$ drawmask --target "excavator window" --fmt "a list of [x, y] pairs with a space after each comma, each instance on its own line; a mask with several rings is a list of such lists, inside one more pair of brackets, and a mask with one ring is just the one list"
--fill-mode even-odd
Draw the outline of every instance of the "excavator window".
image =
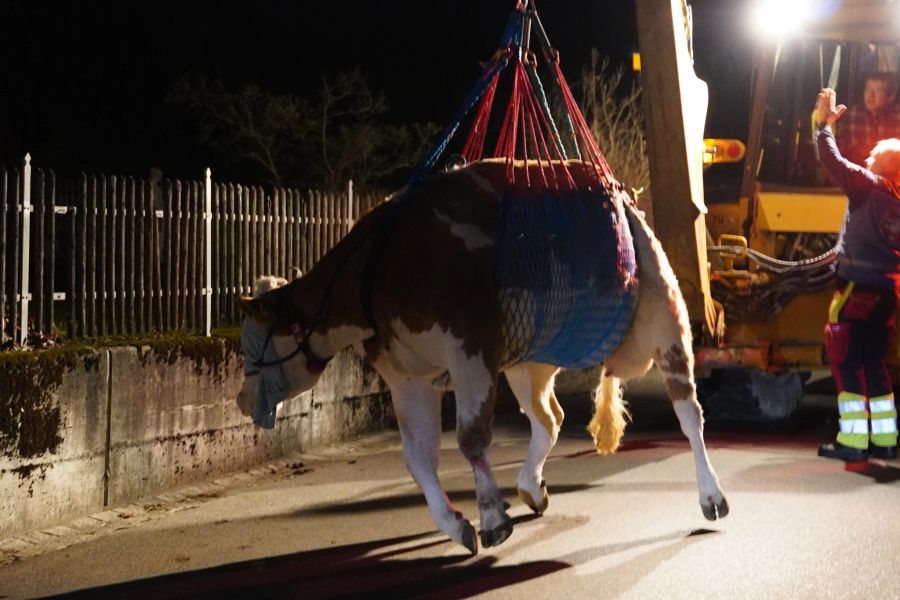
[[[763, 184], [777, 184], [799, 187], [832, 187], [833, 185], [816, 160], [813, 132], [813, 101], [818, 91], [825, 86], [836, 89], [839, 102], [851, 106], [861, 102], [867, 74], [876, 71], [897, 73], [900, 50], [896, 45], [822, 41], [799, 39], [785, 42], [778, 56], [775, 72], [768, 96], [764, 120], [759, 182]], [[892, 134], [900, 138], [900, 130]]]

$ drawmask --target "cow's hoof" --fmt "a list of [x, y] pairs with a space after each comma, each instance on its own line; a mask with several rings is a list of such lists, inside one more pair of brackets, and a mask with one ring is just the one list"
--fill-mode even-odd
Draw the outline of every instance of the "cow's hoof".
[[507, 517], [501, 524], [490, 530], [482, 530], [480, 536], [482, 545], [487, 548], [488, 547], [498, 546], [508, 539], [513, 530], [513, 525], [512, 520]]
[[478, 543], [475, 528], [467, 521], [466, 521], [463, 528], [462, 535], [462, 543], [469, 551], [473, 556], [478, 554]]
[[546, 511], [549, 505], [549, 497], [546, 486], [546, 482], [542, 480], [540, 486], [542, 497], [540, 502], [533, 498], [532, 494], [520, 487], [517, 488], [517, 492], [520, 499], [525, 504], [536, 514], [541, 515]]
[[714, 502], [712, 498], [709, 498], [709, 504], [705, 504], [701, 503], [701, 509], [705, 518], [710, 521], [714, 521], [719, 518], [723, 518], [729, 514], [729, 506], [727, 500], [723, 497], [720, 503]]

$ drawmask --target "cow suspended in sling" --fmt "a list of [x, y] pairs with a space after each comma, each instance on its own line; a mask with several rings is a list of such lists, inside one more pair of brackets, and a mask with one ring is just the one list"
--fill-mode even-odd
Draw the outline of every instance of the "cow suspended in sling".
[[[674, 275], [658, 241], [626, 194], [596, 190], [586, 192], [591, 166], [575, 162], [553, 167], [571, 172], [577, 193], [553, 192], [552, 211], [544, 210], [548, 200], [509, 186], [505, 161], [486, 161], [434, 176], [417, 188], [397, 194], [362, 217], [349, 234], [304, 276], [254, 299], [240, 300], [246, 314], [242, 334], [247, 375], [239, 403], [254, 410], [257, 423], [273, 426], [276, 402], [313, 388], [332, 355], [351, 345], [368, 358], [390, 388], [408, 470], [422, 489], [437, 527], [475, 554], [478, 546], [475, 527], [448, 501], [437, 476], [440, 435], [440, 398], [449, 385], [455, 391], [458, 447], [472, 466], [480, 515], [481, 545], [500, 545], [512, 532], [512, 522], [491, 470], [488, 454], [498, 378], [502, 371], [532, 426], [532, 438], [517, 483], [519, 497], [537, 514], [545, 511], [549, 500], [541, 469], [557, 438], [564, 414], [552, 390], [558, 368], [602, 362], [604, 367], [589, 428], [599, 453], [614, 453], [625, 428], [625, 411], [619, 383], [641, 376], [655, 363], [663, 376], [683, 433], [689, 440], [694, 457], [702, 512], [710, 521], [728, 514], [728, 505], [704, 447], [702, 410], [697, 400], [687, 312]], [[516, 163], [519, 181], [538, 176], [538, 166]], [[607, 265], [570, 265], [575, 252]], [[555, 226], [574, 234], [568, 240], [545, 230]], [[543, 221], [540, 236], [529, 232], [537, 221]], [[590, 237], [613, 236], [592, 246]], [[508, 271], [520, 270], [519, 276], [497, 276]], [[611, 258], [597, 258], [613, 248]]]
[[[458, 446], [473, 468], [480, 517], [481, 543], [487, 547], [500, 544], [511, 534], [512, 524], [487, 459], [499, 373], [503, 372], [532, 426], [532, 438], [517, 483], [519, 497], [538, 514], [549, 506], [541, 469], [556, 440], [564, 414], [552, 390], [558, 368], [604, 364], [589, 428], [599, 453], [615, 452], [626, 424], [620, 382], [643, 375], [654, 363], [663, 374], [677, 417], [694, 453], [702, 512], [710, 520], [727, 515], [728, 506], [704, 447], [702, 412], [697, 400], [688, 316], [675, 276], [657, 240], [609, 168], [562, 74], [558, 58], [532, 4], [518, 0], [496, 51], [462, 104], [459, 113], [412, 176], [407, 187], [363, 217], [348, 235], [302, 278], [258, 298], [241, 300], [247, 316], [241, 332], [248, 377], [239, 402], [252, 410], [258, 424], [273, 426], [277, 401], [312, 388], [331, 356], [351, 344], [367, 357], [388, 384], [400, 429], [406, 465], [424, 494], [437, 527], [475, 554], [478, 545], [475, 529], [450, 503], [437, 478], [441, 394], [450, 387], [455, 391]], [[464, 117], [478, 104], [460, 160], [468, 166], [428, 177]], [[482, 161], [492, 106], [501, 72], [512, 73], [511, 92], [491, 157]], [[560, 93], [563, 115], [551, 110], [544, 91], [548, 86]], [[544, 86], [536, 66], [541, 57], [552, 79]], [[530, 47], [531, 32], [542, 47], [539, 53]]]

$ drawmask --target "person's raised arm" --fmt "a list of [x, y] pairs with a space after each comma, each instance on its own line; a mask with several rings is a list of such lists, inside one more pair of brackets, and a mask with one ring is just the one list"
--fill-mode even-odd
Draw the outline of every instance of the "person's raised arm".
[[825, 88], [818, 94], [816, 104], [817, 123], [816, 140], [819, 161], [828, 173], [851, 199], [864, 189], [878, 186], [880, 181], [878, 177], [866, 169], [843, 158], [838, 148], [830, 126], [841, 117], [847, 109], [845, 105], [836, 105], [836, 94], [833, 89]]

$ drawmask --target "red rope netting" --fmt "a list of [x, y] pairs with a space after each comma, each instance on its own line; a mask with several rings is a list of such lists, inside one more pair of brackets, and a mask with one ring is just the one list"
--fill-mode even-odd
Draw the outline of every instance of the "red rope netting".
[[[524, 177], [524, 185], [556, 189], [564, 186], [575, 190], [576, 182], [570, 171], [574, 164], [563, 156], [559, 134], [528, 73], [529, 68], [534, 78], [538, 74], [532, 53], [525, 52], [526, 59], [531, 61], [528, 65], [519, 57], [513, 59], [511, 91], [492, 155], [487, 158], [506, 158], [508, 184], [515, 184], [517, 175]], [[620, 187], [599, 148], [563, 74], [557, 59], [550, 62], [553, 83], [562, 97], [561, 117], [570, 120], [574, 135], [570, 145], [581, 155], [581, 161], [591, 181], [608, 189]], [[500, 77], [500, 71], [493, 78], [480, 101], [461, 155], [468, 163], [483, 159], [490, 118]], [[532, 174], [535, 170], [540, 181], [532, 181]], [[518, 57], [519, 52], [509, 52], [511, 56]], [[520, 168], [524, 164], [530, 168]]]

